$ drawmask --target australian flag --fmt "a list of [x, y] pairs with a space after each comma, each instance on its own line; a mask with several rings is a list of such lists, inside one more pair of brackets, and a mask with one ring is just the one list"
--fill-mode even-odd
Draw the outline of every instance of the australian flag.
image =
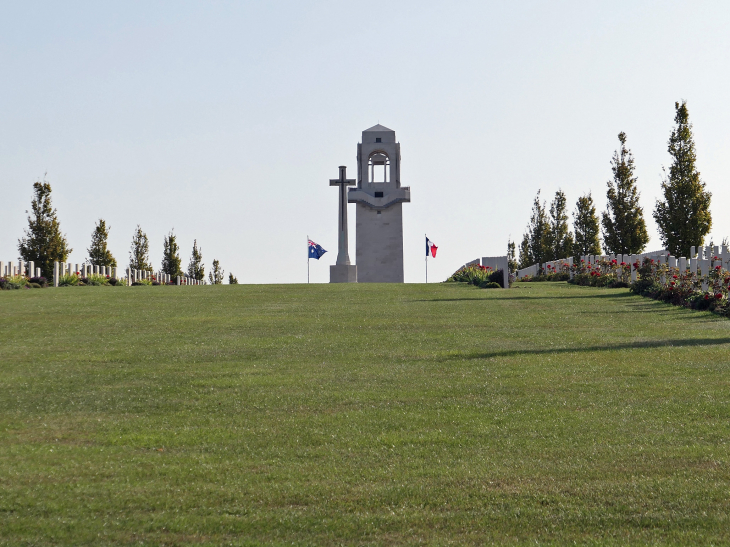
[[310, 239], [308, 239], [308, 258], [319, 259], [323, 254], [327, 252], [324, 248]]

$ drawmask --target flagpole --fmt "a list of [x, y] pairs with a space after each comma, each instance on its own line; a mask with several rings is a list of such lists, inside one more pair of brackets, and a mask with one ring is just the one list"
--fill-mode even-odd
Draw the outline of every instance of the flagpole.
[[307, 256], [308, 254], [307, 263], [307, 270], [308, 278], [307, 276], [308, 282], [307, 280], [308, 284], [310, 283], [309, 268], [309, 239], [307, 234]]
[[[427, 268], [428, 262], [428, 245], [426, 249], [427, 250], [426, 255], [425, 261], [426, 279], [426, 285], [428, 282], [428, 266]], [[428, 238], [427, 237], [425, 233], [424, 236], [426, 238], [426, 242]]]

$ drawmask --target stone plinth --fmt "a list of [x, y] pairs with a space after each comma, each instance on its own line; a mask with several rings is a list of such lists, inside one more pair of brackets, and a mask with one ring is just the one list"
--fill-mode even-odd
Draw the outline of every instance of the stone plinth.
[[342, 264], [340, 265], [334, 265], [330, 266], [330, 283], [357, 283], [357, 265], [346, 265]]

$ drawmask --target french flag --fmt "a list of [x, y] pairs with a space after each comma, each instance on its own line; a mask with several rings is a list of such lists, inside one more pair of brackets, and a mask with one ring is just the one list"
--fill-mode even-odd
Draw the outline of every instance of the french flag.
[[426, 255], [428, 258], [429, 254], [435, 259], [436, 255], [438, 247], [430, 240], [426, 237]]

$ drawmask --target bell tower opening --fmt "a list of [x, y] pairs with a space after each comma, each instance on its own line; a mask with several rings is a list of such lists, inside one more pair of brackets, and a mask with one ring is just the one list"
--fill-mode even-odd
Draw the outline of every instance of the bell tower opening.
[[370, 155], [368, 166], [368, 183], [386, 183], [390, 182], [390, 161], [388, 156], [383, 152], [378, 151]]

